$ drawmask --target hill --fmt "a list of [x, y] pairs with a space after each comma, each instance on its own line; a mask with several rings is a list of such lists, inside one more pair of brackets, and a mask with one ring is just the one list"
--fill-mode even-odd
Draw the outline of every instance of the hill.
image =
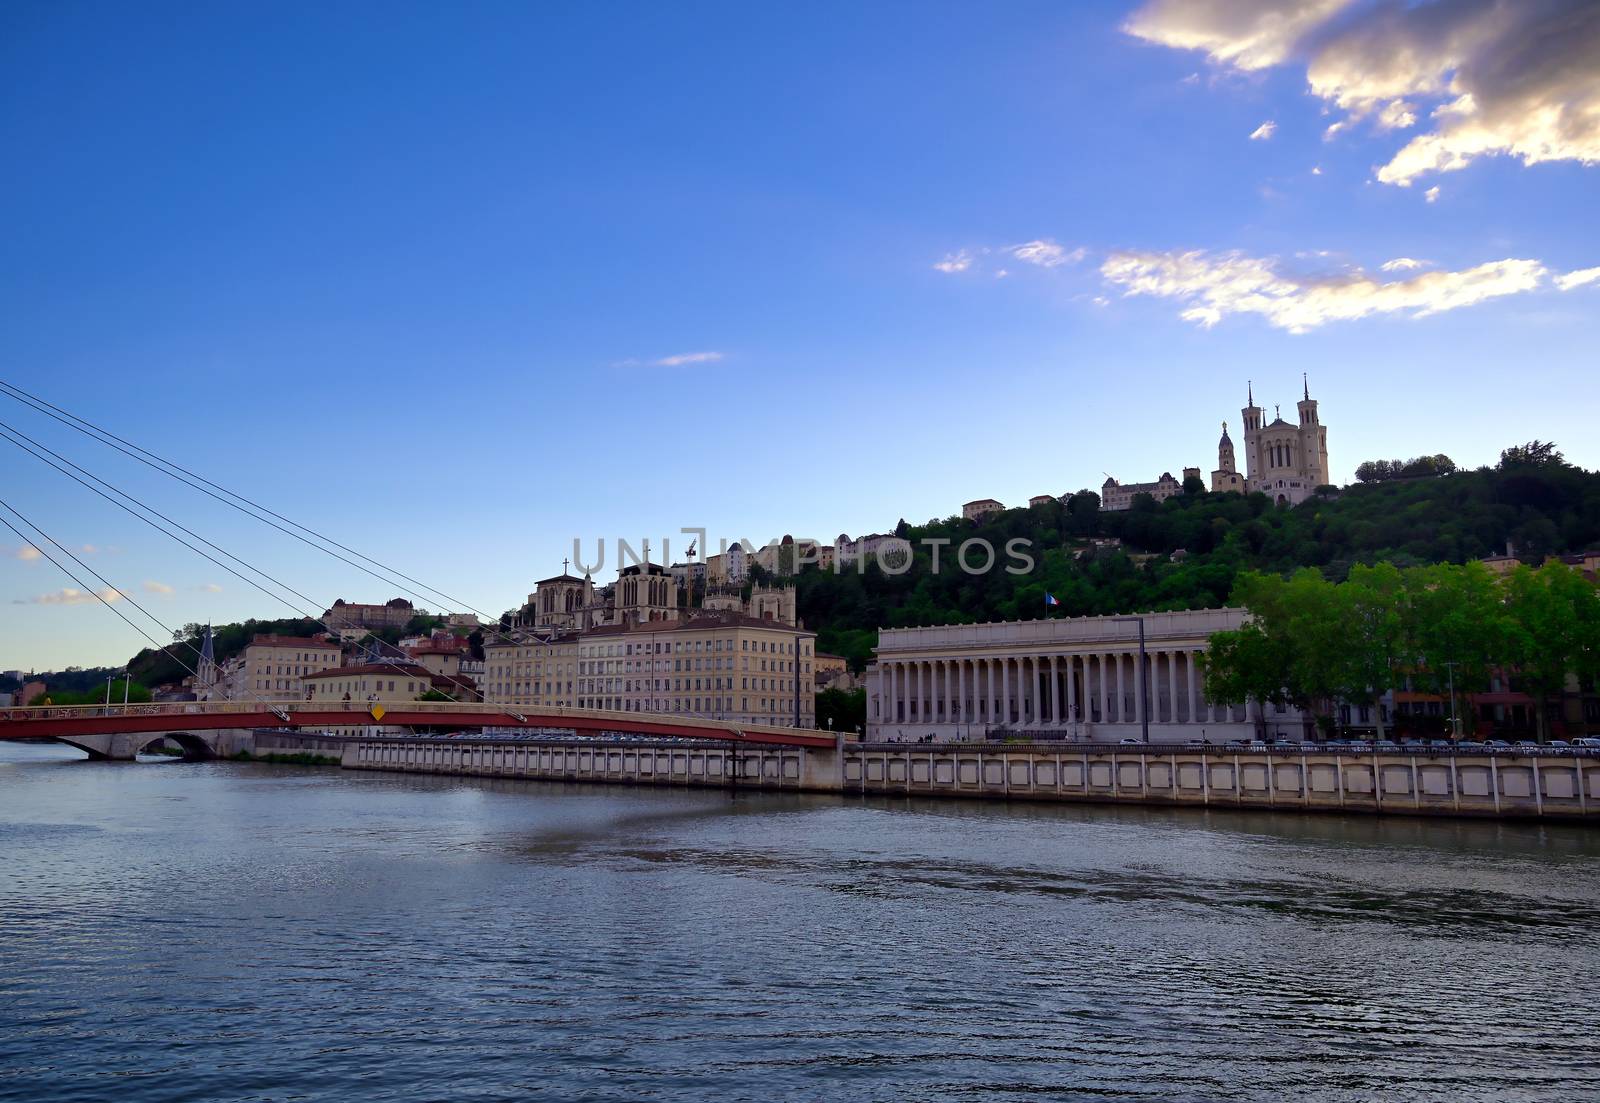
[[[1518, 556], [1535, 561], [1600, 545], [1600, 474], [1565, 464], [1556, 453], [1530, 463], [1514, 448], [1499, 467], [1327, 489], [1295, 508], [1276, 508], [1265, 495], [1186, 493], [1159, 503], [1141, 495], [1129, 511], [1101, 512], [1098, 497], [1088, 491], [1035, 507], [1007, 510], [976, 523], [954, 517], [914, 527], [901, 523], [895, 534], [911, 541], [915, 557], [909, 569], [892, 575], [871, 564], [865, 572], [805, 569], [796, 579], [799, 614], [819, 635], [818, 648], [846, 656], [857, 669], [869, 659], [877, 628], [1042, 618], [1047, 592], [1061, 602], [1049, 614], [1070, 616], [1217, 606], [1226, 603], [1242, 570], [1285, 574], [1299, 567], [1318, 567], [1330, 580], [1341, 581], [1354, 565], [1391, 562], [1399, 566], [1453, 563], [1502, 554], [1510, 541]], [[987, 540], [1001, 554], [994, 569], [977, 576], [954, 565], [955, 548], [972, 537]], [[1027, 540], [1034, 563], [1026, 573], [1006, 574], [1003, 548], [1010, 540]], [[939, 541], [940, 571], [932, 571], [934, 548], [923, 541]]]

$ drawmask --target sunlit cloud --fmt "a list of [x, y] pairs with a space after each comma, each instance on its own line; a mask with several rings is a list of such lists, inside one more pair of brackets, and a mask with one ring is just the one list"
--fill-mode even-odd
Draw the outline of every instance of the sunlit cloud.
[[1563, 292], [1594, 283], [1600, 282], [1600, 267], [1590, 267], [1569, 272], [1555, 277], [1554, 284]]
[[113, 588], [107, 588], [94, 592], [68, 587], [55, 592], [37, 595], [29, 599], [17, 599], [13, 604], [32, 604], [49, 606], [76, 605], [100, 602], [113, 603], [121, 599], [121, 593]]
[[1249, 134], [1249, 139], [1253, 141], [1263, 141], [1271, 139], [1275, 132], [1277, 125], [1275, 121], [1268, 120], [1262, 123], [1253, 131]]
[[937, 262], [932, 267], [936, 270], [948, 274], [953, 274], [963, 272], [969, 269], [973, 262], [973, 257], [966, 249], [953, 253], [947, 254], [943, 259]]
[[11, 556], [18, 560], [26, 562], [36, 562], [42, 558], [42, 554], [38, 548], [29, 544], [18, 547], [5, 549]]
[[1125, 22], [1125, 31], [1146, 41], [1174, 48], [1201, 51], [1218, 67], [1246, 72], [1292, 63], [1304, 66], [1309, 92], [1345, 114], [1325, 131], [1328, 138], [1365, 119], [1382, 133], [1423, 126], [1376, 171], [1378, 181], [1406, 187], [1422, 176], [1459, 170], [1485, 156], [1511, 156], [1528, 165], [1553, 161], [1600, 162], [1600, 5], [1590, 0], [1509, 0], [1505, 2], [1355, 3], [1350, 0], [1150, 0]]
[[208, 582], [196, 587], [199, 591], [207, 593], [219, 593], [223, 592], [223, 587], [213, 582]]
[[1380, 267], [1385, 272], [1413, 270], [1431, 266], [1431, 262], [1407, 257], [1399, 257], [1383, 263]]
[[1146, 295], [1173, 299], [1185, 305], [1179, 317], [1209, 328], [1231, 315], [1256, 314], [1272, 326], [1300, 334], [1326, 324], [1384, 314], [1419, 318], [1538, 288], [1548, 272], [1539, 261], [1507, 258], [1460, 271], [1430, 271], [1391, 280], [1378, 279], [1356, 266], [1325, 273], [1297, 273], [1272, 258], [1251, 257], [1240, 252], [1210, 253], [1199, 251], [1181, 252], [1118, 252], [1109, 256], [1100, 269], [1105, 280], [1128, 296]]
[[175, 592], [175, 588], [168, 584], [153, 580], [147, 580], [143, 582], [143, 587], [145, 591], [152, 594], [165, 595], [169, 595]]
[[1432, 186], [1424, 192], [1425, 201], [1430, 204], [1435, 203], [1439, 197], [1441, 189], [1437, 186]]

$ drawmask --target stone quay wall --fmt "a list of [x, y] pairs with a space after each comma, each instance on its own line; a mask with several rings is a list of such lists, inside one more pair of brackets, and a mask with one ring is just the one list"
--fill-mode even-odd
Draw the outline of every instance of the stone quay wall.
[[[344, 768], [437, 774], [601, 783], [718, 787], [926, 797], [1146, 804], [1295, 811], [1591, 820], [1600, 815], [1600, 756], [1585, 754], [1351, 752], [1323, 749], [1143, 748], [1060, 744], [843, 744], [836, 750], [670, 742], [520, 741], [405, 737], [339, 739]], [[313, 750], [309, 735], [301, 748], [288, 736], [275, 751]]]
[[344, 746], [342, 763], [345, 768], [545, 780], [678, 786], [731, 786], [784, 790], [840, 791], [835, 751], [728, 744], [483, 741], [464, 739], [349, 739]]
[[1586, 754], [1359, 753], [1323, 749], [1255, 751], [1187, 748], [1034, 745], [871, 744], [848, 747], [843, 762], [843, 791], [882, 794], [1129, 803], [1313, 811], [1568, 819], [1594, 818], [1600, 806], [1600, 759]]

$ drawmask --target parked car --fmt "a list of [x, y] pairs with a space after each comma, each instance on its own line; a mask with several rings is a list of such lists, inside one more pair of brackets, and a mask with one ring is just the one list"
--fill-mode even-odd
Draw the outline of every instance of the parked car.
[[1485, 744], [1475, 741], [1462, 741], [1456, 744], [1456, 750], [1484, 750]]
[[1569, 750], [1573, 747], [1568, 741], [1559, 739], [1553, 739], [1547, 741], [1544, 745], [1545, 747], [1560, 750]]
[[1391, 740], [1385, 739], [1371, 741], [1371, 747], [1376, 750], [1391, 751], [1398, 751], [1401, 747]]
[[1600, 749], [1600, 738], [1590, 737], [1580, 737], [1572, 741], [1575, 747], [1591, 749]]
[[1133, 745], [1140, 746], [1144, 745], [1142, 740], [1134, 738], [1124, 738], [1118, 741], [1120, 745]]
[[1491, 738], [1484, 741], [1484, 747], [1491, 750], [1508, 749], [1512, 746], [1510, 743], [1502, 739]]

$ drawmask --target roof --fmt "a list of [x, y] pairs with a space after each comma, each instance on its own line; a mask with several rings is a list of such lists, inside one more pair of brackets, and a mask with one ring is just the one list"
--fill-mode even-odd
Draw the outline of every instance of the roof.
[[359, 675], [375, 673], [394, 674], [401, 676], [431, 678], [433, 673], [418, 664], [406, 664], [395, 661], [358, 664], [352, 666], [334, 667], [301, 676], [303, 680]]
[[761, 629], [801, 636], [814, 636], [815, 633], [783, 622], [720, 611], [701, 611], [695, 617], [668, 621], [647, 621], [617, 625], [606, 625], [584, 630], [579, 634], [581, 638], [634, 635], [646, 635], [679, 632], [709, 631], [731, 628]]
[[306, 637], [299, 637], [270, 634], [256, 634], [247, 646], [290, 647], [338, 650], [339, 645], [329, 641]]
[[1001, 506], [1003, 504], [997, 500], [991, 498], [989, 499], [979, 499], [964, 503], [964, 506], [989, 505]]
[[559, 582], [570, 582], [581, 583], [585, 580], [569, 573], [562, 574], [539, 580], [535, 583], [535, 587]]

